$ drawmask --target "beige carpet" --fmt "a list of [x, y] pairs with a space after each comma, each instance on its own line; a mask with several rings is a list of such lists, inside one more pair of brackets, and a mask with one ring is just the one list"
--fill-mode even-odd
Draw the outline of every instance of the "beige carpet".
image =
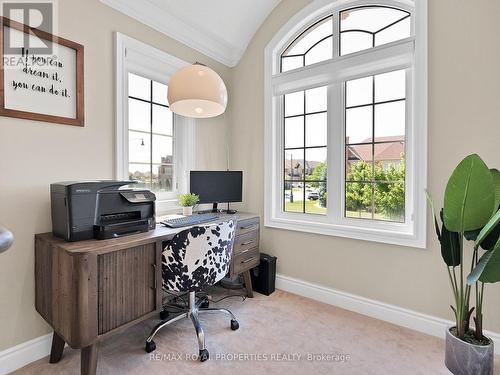
[[[277, 291], [268, 297], [255, 293], [256, 298], [243, 301], [236, 298], [227, 299], [217, 304], [231, 309], [240, 322], [240, 329], [232, 332], [229, 327], [229, 319], [224, 315], [207, 314], [202, 318], [206, 336], [206, 343], [211, 359], [203, 364], [190, 357], [198, 353], [197, 342], [191, 322], [187, 320], [180, 321], [160, 332], [155, 339], [157, 350], [152, 355], [144, 352], [144, 341], [155, 321], [147, 321], [101, 343], [99, 347], [98, 374], [192, 374], [196, 373], [220, 375], [227, 374], [287, 374], [449, 374], [443, 363], [444, 347], [443, 340], [281, 291]], [[66, 348], [63, 358], [58, 364], [48, 364], [48, 359], [43, 359], [19, 370], [15, 374], [32, 374], [36, 375], [55, 374], [79, 374], [79, 351]]]

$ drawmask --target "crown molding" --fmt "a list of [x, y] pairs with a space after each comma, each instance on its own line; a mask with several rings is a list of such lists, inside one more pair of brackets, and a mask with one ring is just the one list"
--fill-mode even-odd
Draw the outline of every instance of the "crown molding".
[[[104, 4], [180, 42], [227, 66], [232, 67], [236, 66], [243, 54], [245, 50], [230, 44], [216, 36], [209, 30], [202, 29], [198, 26], [194, 26], [165, 11], [154, 4], [146, 0], [140, 2], [132, 0], [99, 0]], [[148, 6], [143, 6], [146, 1]]]

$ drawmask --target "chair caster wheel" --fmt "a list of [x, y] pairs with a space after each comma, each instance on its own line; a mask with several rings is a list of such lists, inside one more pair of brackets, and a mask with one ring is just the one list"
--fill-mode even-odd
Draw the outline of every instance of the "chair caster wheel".
[[200, 308], [209, 308], [209, 301], [210, 300], [206, 299], [200, 304]]
[[239, 327], [239, 323], [235, 320], [231, 320], [231, 328], [233, 331], [238, 329]]
[[164, 310], [163, 309], [160, 313], [160, 319], [162, 320], [166, 320], [169, 316], [169, 312]]
[[204, 349], [199, 351], [199, 358], [200, 362], [204, 362], [208, 360], [209, 358], [209, 353], [207, 349]]
[[145, 350], [148, 354], [149, 353], [155, 350], [156, 349], [156, 345], [154, 341], [149, 342], [147, 341], [146, 340]]

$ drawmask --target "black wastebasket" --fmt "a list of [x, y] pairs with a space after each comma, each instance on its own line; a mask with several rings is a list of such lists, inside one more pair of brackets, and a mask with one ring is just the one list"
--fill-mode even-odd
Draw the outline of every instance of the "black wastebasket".
[[261, 253], [260, 258], [260, 264], [256, 267], [255, 267], [250, 271], [252, 282], [252, 286], [254, 291], [265, 295], [269, 295], [273, 293], [275, 289], [276, 268], [276, 264], [277, 258], [273, 256], [263, 253]]

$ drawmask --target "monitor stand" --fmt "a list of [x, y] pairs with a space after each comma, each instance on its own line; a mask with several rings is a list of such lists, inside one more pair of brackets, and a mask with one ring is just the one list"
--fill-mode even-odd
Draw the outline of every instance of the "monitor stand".
[[214, 202], [213, 205], [212, 209], [197, 211], [198, 214], [209, 213], [221, 213], [236, 214], [237, 212], [238, 211], [234, 210], [229, 209], [229, 205], [228, 203], [228, 208], [227, 210], [221, 209], [218, 208], [218, 202]]
[[214, 201], [212, 209], [198, 211], [196, 212], [200, 214], [209, 213], [219, 213], [223, 211], [218, 209], [218, 203]]

